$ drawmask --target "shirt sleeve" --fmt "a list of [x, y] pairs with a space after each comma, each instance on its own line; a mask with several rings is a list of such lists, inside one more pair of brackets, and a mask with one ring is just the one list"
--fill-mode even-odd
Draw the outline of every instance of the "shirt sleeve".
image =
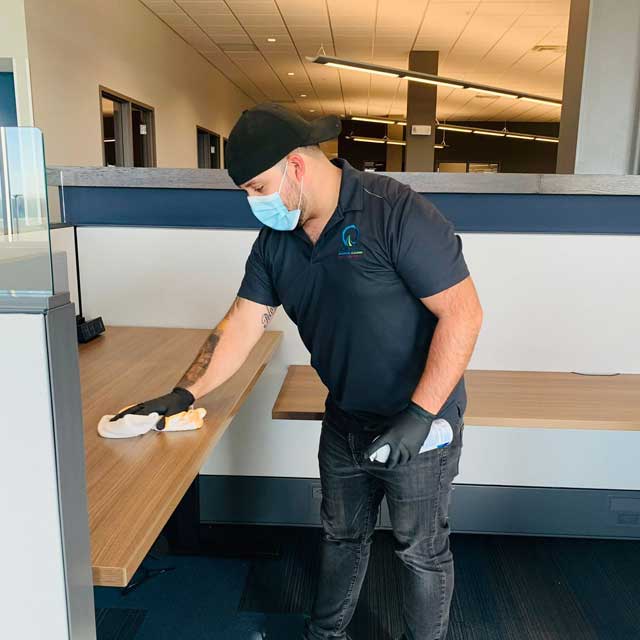
[[263, 228], [256, 239], [253, 245], [245, 266], [245, 273], [237, 295], [242, 298], [267, 306], [276, 307], [281, 304], [274, 286], [269, 267], [265, 261], [264, 252], [265, 229]]
[[421, 195], [408, 188], [394, 208], [393, 215], [391, 241], [391, 257], [397, 272], [414, 295], [419, 298], [429, 297], [453, 286], [469, 276], [469, 271], [462, 253], [462, 240], [454, 231], [453, 225], [440, 213], [434, 205]]

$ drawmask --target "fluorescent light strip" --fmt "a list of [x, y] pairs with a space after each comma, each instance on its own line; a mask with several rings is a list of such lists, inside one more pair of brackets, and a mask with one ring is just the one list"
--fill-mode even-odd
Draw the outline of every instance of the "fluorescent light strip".
[[559, 143], [559, 139], [555, 138], [541, 137], [535, 137], [535, 141], [547, 142], [554, 143]]
[[519, 96], [519, 99], [525, 101], [549, 106], [560, 107], [563, 105], [558, 102], [550, 100], [536, 98], [525, 96]]
[[398, 78], [400, 74], [389, 72], [369, 69], [367, 68], [338, 63], [332, 62], [328, 62], [324, 65], [336, 68], [349, 70], [358, 71], [379, 75]]
[[536, 136], [523, 134], [513, 133], [507, 133], [506, 136], [508, 138], [521, 139], [530, 140], [534, 140]]
[[387, 144], [405, 146], [406, 142], [405, 141], [385, 139], [359, 136], [355, 136], [350, 139], [357, 142], [366, 142], [382, 144]]
[[474, 129], [473, 132], [475, 134], [490, 136], [499, 137], [504, 137], [505, 133], [504, 132], [494, 131], [484, 130], [478, 129]]
[[504, 91], [499, 88], [494, 89], [481, 87], [464, 81], [456, 81], [452, 79], [439, 80], [436, 75], [432, 78], [424, 77], [430, 74], [414, 75], [403, 69], [392, 70], [392, 67], [370, 68], [376, 65], [366, 65], [362, 63], [347, 61], [339, 61], [340, 59], [327, 56], [306, 57], [311, 62], [337, 68], [358, 71], [390, 77], [405, 79], [409, 81], [420, 82], [427, 84], [446, 86], [453, 88], [467, 89], [498, 96], [510, 98], [514, 98], [555, 107], [562, 107], [562, 101], [547, 98], [524, 95], [518, 92]]
[[479, 88], [472, 86], [468, 86], [464, 88], [475, 92], [484, 94], [493, 95], [497, 97], [503, 97], [511, 99], [515, 99], [518, 97], [517, 94], [508, 93], [500, 91], [487, 89]]
[[406, 126], [407, 123], [404, 121], [395, 121], [395, 124], [398, 125], [402, 126]]
[[395, 124], [395, 121], [393, 120], [377, 118], [367, 117], [361, 117], [351, 116], [351, 120], [367, 122], [387, 124]]
[[466, 127], [461, 127], [450, 125], [438, 125], [437, 128], [441, 130], [457, 132], [464, 133], [472, 133], [473, 129]]
[[434, 147], [436, 149], [443, 149], [444, 147], [444, 145], [442, 144], [435, 144]]
[[352, 140], [358, 142], [368, 142], [373, 143], [384, 144], [386, 140], [382, 139], [365, 137], [360, 137], [356, 136], [352, 138]]
[[404, 79], [412, 81], [417, 82], [434, 85], [444, 86], [452, 88], [456, 88], [461, 89], [465, 88], [465, 84], [460, 84], [443, 81], [427, 79], [428, 78], [422, 78], [406, 75], [404, 76], [400, 76]]

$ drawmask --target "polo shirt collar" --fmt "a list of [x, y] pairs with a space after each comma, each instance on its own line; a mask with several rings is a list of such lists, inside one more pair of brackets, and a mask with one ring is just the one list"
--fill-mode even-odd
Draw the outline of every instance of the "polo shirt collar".
[[349, 162], [341, 158], [335, 158], [330, 161], [342, 170], [342, 174], [339, 194], [338, 209], [343, 212], [363, 209], [363, 189], [362, 172], [358, 171], [349, 164]]

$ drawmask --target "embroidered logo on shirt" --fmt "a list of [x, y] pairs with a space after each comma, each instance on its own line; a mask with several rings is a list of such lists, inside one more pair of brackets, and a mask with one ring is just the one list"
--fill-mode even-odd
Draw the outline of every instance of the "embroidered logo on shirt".
[[365, 252], [357, 247], [358, 246], [360, 235], [360, 230], [354, 223], [345, 227], [342, 231], [342, 239], [343, 247], [338, 254], [339, 257], [346, 257], [355, 258], [360, 256]]

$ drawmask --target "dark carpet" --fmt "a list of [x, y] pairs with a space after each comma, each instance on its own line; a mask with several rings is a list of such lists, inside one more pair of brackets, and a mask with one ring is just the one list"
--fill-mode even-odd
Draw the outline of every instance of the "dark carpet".
[[[467, 535], [452, 535], [451, 542], [456, 568], [456, 582], [448, 640], [640, 640], [640, 541], [625, 541]], [[310, 612], [317, 575], [319, 531], [312, 529], [281, 529], [281, 557], [252, 560], [239, 607], [241, 611], [271, 614], [297, 614]], [[400, 567], [393, 552], [393, 540], [390, 532], [376, 532], [368, 574], [349, 632], [355, 640], [391, 640], [401, 634], [401, 596]]]
[[118, 608], [98, 608], [96, 611], [96, 622], [97, 640], [133, 640], [135, 639], [147, 613], [145, 610], [140, 609]]

